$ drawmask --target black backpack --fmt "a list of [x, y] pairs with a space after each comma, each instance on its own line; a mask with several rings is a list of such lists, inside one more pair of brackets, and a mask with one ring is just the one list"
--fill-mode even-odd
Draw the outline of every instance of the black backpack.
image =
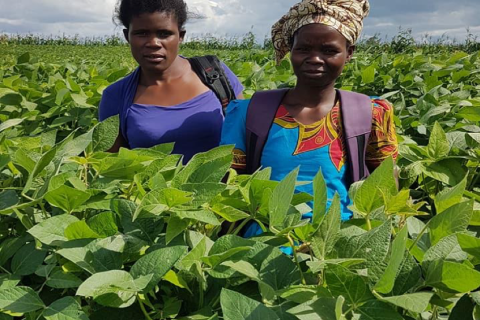
[[220, 61], [216, 56], [210, 55], [205, 56], [195, 57], [188, 58], [193, 70], [207, 87], [215, 93], [221, 104], [225, 115], [225, 110], [230, 101], [237, 98], [228, 78], [225, 74], [224, 70]]

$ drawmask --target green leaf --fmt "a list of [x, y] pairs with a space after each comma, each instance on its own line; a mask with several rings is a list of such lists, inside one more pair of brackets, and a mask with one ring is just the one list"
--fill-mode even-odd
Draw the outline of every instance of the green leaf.
[[480, 111], [478, 107], [479, 106], [471, 106], [469, 107], [464, 107], [457, 112], [456, 115], [458, 117], [462, 119], [466, 119], [467, 120], [476, 122], [480, 121]]
[[29, 176], [27, 181], [24, 186], [23, 193], [27, 193], [30, 189], [33, 183], [34, 179], [38, 177], [41, 172], [53, 161], [57, 153], [57, 147], [54, 147], [45, 153], [36, 164], [32, 172]]
[[65, 230], [70, 224], [80, 221], [76, 217], [70, 215], [64, 214], [62, 215], [54, 216], [36, 225], [32, 228], [28, 230], [30, 234], [43, 243], [47, 245], [58, 245], [68, 240], [65, 236]]
[[277, 292], [278, 296], [284, 299], [301, 304], [308, 301], [312, 301], [322, 294], [327, 294], [328, 297], [331, 294], [323, 288], [319, 288], [315, 285], [295, 285]]
[[237, 292], [226, 289], [222, 289], [220, 299], [221, 306], [225, 320], [238, 320], [242, 319], [247, 320], [275, 320], [279, 319], [275, 312], [269, 309], [264, 305]]
[[124, 251], [126, 243], [123, 236], [117, 236], [104, 239], [91, 240], [93, 239], [74, 240], [67, 242], [62, 245], [63, 248], [57, 251], [58, 254], [74, 263], [81, 268], [92, 274], [98, 272], [106, 271], [110, 270], [121, 269], [123, 264], [122, 253]]
[[28, 235], [26, 235], [16, 238], [8, 238], [0, 243], [0, 266], [3, 266], [7, 261], [9, 259], [19, 250], [23, 247], [28, 240], [29, 239]]
[[356, 191], [354, 199], [354, 205], [355, 209], [364, 214], [369, 214], [384, 205], [384, 198], [387, 198], [391, 195], [395, 195], [397, 192], [396, 182], [394, 176], [394, 167], [392, 158], [388, 158], [366, 179]]
[[457, 239], [457, 235], [455, 234], [443, 238], [436, 244], [430, 248], [428, 250], [425, 254], [422, 262], [422, 266], [426, 271], [432, 262], [439, 261], [450, 261], [462, 263], [463, 261], [467, 260], [468, 256], [461, 248]]
[[322, 170], [320, 169], [315, 177], [313, 181], [314, 198], [313, 207], [313, 219], [312, 223], [316, 228], [324, 218], [327, 211], [327, 199], [328, 201], [327, 186], [325, 180], [322, 173]]
[[367, 261], [364, 259], [327, 259], [329, 260], [317, 261], [311, 261], [307, 262], [307, 264], [313, 273], [318, 273], [322, 271], [329, 265], [338, 265], [342, 266], [346, 268], [360, 264], [364, 263]]
[[464, 234], [457, 234], [457, 236], [458, 242], [462, 250], [478, 259], [480, 259], [480, 239], [476, 237], [471, 236]]
[[187, 220], [183, 220], [174, 215], [172, 215], [169, 220], [167, 226], [166, 236], [165, 240], [167, 245], [174, 239], [178, 236], [183, 232], [187, 230], [189, 223]]
[[89, 320], [89, 319], [82, 309], [79, 303], [72, 297], [64, 297], [54, 302], [43, 311], [43, 316], [47, 320]]
[[250, 217], [250, 215], [240, 210], [224, 204], [219, 203], [215, 203], [211, 208], [212, 211], [223, 218], [227, 221], [232, 223], [240, 220], [245, 219]]
[[94, 130], [93, 135], [93, 147], [94, 151], [106, 151], [110, 149], [113, 145], [116, 140], [119, 133], [119, 117], [120, 116], [116, 115], [105, 120], [97, 125]]
[[183, 289], [187, 289], [190, 293], [192, 293], [186, 281], [178, 274], [172, 270], [169, 270], [164, 276], [162, 279], [178, 287]]
[[[246, 261], [241, 260], [239, 261], [225, 261], [222, 265], [226, 266], [240, 273], [261, 284], [265, 284], [266, 286], [270, 286], [264, 282], [260, 277], [260, 273], [259, 272], [253, 265]], [[275, 290], [274, 289], [270, 287], [273, 292]]]
[[362, 79], [363, 83], [368, 84], [373, 83], [375, 80], [375, 73], [376, 69], [374, 64], [373, 64], [363, 69], [362, 74]]
[[50, 191], [45, 194], [45, 199], [52, 205], [58, 207], [62, 209], [68, 213], [71, 213], [82, 205], [90, 198], [90, 194], [86, 192], [82, 191], [64, 185], [54, 190]]
[[379, 227], [375, 228], [368, 232], [357, 235], [351, 235], [353, 229], [351, 228], [342, 229], [340, 233], [342, 237], [337, 241], [336, 248], [340, 258], [360, 258], [366, 260], [365, 266], [369, 270], [368, 274], [371, 281], [376, 282], [378, 281], [384, 272], [384, 263], [389, 251], [391, 235], [391, 221], [387, 221]]
[[199, 207], [206, 203], [210, 202], [214, 198], [225, 190], [227, 186], [222, 183], [185, 183], [180, 188], [181, 190], [193, 193], [193, 200], [191, 204], [192, 207]]
[[428, 165], [422, 172], [426, 175], [434, 179], [442, 182], [449, 185], [455, 185], [461, 182], [465, 176], [467, 172], [465, 167], [460, 159], [449, 158], [441, 160], [438, 160]]
[[422, 271], [416, 260], [412, 256], [407, 250], [403, 263], [398, 274], [396, 279], [394, 288], [392, 292], [393, 295], [400, 295], [404, 294], [408, 292], [413, 288], [415, 288], [418, 283], [423, 280], [422, 275]]
[[369, 301], [357, 309], [360, 314], [359, 320], [403, 320], [405, 319], [387, 304], [379, 301]]
[[5, 190], [7, 191], [0, 192], [0, 210], [3, 210], [16, 205], [19, 201], [19, 199], [16, 192], [12, 190]]
[[[272, 248], [271, 252], [264, 256], [259, 269], [260, 271], [260, 278], [274, 289], [277, 291], [296, 284], [300, 283], [300, 273], [295, 263], [281, 251], [277, 248]], [[280, 272], [277, 270], [283, 270]]]
[[230, 167], [232, 159], [232, 146], [219, 146], [207, 152], [195, 154], [188, 163], [175, 177], [172, 182], [172, 187], [180, 188], [180, 186], [186, 183], [206, 183], [211, 182], [218, 183], [225, 175]]
[[35, 311], [44, 308], [44, 304], [36, 292], [32, 289], [28, 287], [15, 287], [2, 290], [0, 290], [0, 309], [14, 313], [26, 313]]
[[155, 286], [176, 263], [181, 257], [187, 253], [187, 247], [176, 246], [174, 247], [169, 247], [156, 250], [140, 258], [131, 268], [130, 273], [134, 278], [138, 278], [142, 276], [153, 275], [151, 280], [145, 291], [148, 291]]
[[407, 294], [399, 296], [386, 297], [382, 298], [382, 301], [387, 302], [396, 306], [415, 313], [420, 313], [424, 312], [427, 308], [429, 304], [430, 300], [434, 294], [433, 292], [419, 292], [417, 293]]
[[376, 284], [374, 288], [377, 292], [381, 293], [386, 294], [392, 291], [395, 283], [395, 279], [404, 258], [404, 254], [406, 249], [406, 243], [408, 236], [408, 228], [404, 227], [397, 235], [394, 240], [392, 246], [391, 252], [391, 256], [388, 262], [387, 268], [384, 273]]
[[337, 320], [336, 309], [337, 300], [333, 298], [322, 297], [312, 302], [307, 302], [300, 305], [292, 308], [287, 311], [289, 313], [295, 315], [298, 319], [303, 320]]
[[82, 284], [82, 280], [80, 279], [75, 275], [74, 274], [65, 272], [62, 270], [56, 269], [58, 270], [53, 271], [51, 275], [47, 278], [46, 285], [52, 288], [62, 289], [77, 288]]
[[137, 209], [134, 216], [134, 220], [141, 216], [143, 210], [155, 216], [163, 213], [171, 208], [192, 202], [191, 193], [172, 188], [165, 188], [167, 189], [155, 190], [151, 191], [144, 197], [140, 205]]
[[477, 271], [466, 265], [448, 261], [435, 261], [431, 263], [426, 271], [426, 285], [432, 286], [441, 290], [452, 292], [467, 293], [480, 287], [480, 272]]
[[[22, 123], [25, 119], [10, 119], [0, 124], [0, 132], [5, 131], [6, 129], [14, 127]], [[4, 99], [5, 99], [5, 96], [1, 98]], [[11, 99], [10, 101], [12, 101]]]
[[11, 160], [10, 156], [7, 154], [0, 154], [0, 170], [2, 170]]
[[452, 188], [446, 188], [439, 192], [435, 197], [435, 207], [438, 215], [450, 207], [461, 202], [464, 193], [466, 188], [467, 182], [467, 176], [460, 183]]
[[78, 289], [76, 295], [81, 296], [94, 298], [95, 301], [100, 304], [108, 307], [121, 308], [125, 308], [131, 305], [135, 302], [136, 293], [144, 289], [148, 284], [152, 277], [151, 275], [134, 280], [134, 279], [128, 272], [120, 270], [113, 270], [111, 271], [96, 273], [83, 282], [81, 286]]
[[91, 229], [91, 230], [102, 237], [107, 237], [115, 235], [119, 231], [116, 223], [114, 214], [111, 212], [103, 212], [92, 217], [86, 222]]
[[349, 303], [353, 304], [357, 304], [364, 301], [367, 296], [367, 287], [364, 279], [360, 276], [339, 265], [329, 265], [326, 271], [325, 276], [329, 291], [335, 296], [341, 295], [345, 297]]
[[291, 172], [278, 184], [274, 190], [269, 203], [270, 219], [270, 227], [279, 227], [281, 228], [286, 217], [292, 200], [295, 189], [296, 180], [299, 172], [299, 168], [297, 168]]
[[340, 230], [341, 222], [341, 207], [340, 198], [338, 194], [336, 193], [332, 202], [329, 210], [327, 214], [320, 223], [319, 227], [315, 232], [312, 238], [312, 248], [317, 258], [323, 260], [333, 249], [338, 238], [338, 234]]
[[15, 287], [21, 280], [21, 278], [20, 276], [10, 275], [1, 275], [0, 278], [0, 290], [11, 288]]
[[442, 214], [437, 215], [430, 220], [429, 226], [431, 243], [434, 245], [443, 238], [454, 233], [459, 232], [465, 231], [468, 226], [473, 213], [473, 201], [459, 203], [450, 207], [441, 213]]
[[14, 256], [12, 260], [12, 264], [11, 268], [13, 273], [16, 275], [25, 276], [33, 274], [36, 270], [43, 262], [48, 252], [36, 249], [35, 244], [33, 242], [26, 245], [19, 250]]
[[217, 226], [221, 225], [221, 223], [215, 215], [211, 211], [203, 210], [198, 210], [184, 211], [174, 210], [175, 215], [179, 218], [182, 219], [188, 219], [193, 220], [196, 222], [200, 222]]
[[66, 236], [68, 240], [89, 239], [93, 239], [100, 238], [100, 236], [93, 231], [87, 224], [86, 222], [82, 220], [82, 221], [75, 222], [69, 225], [65, 230], [65, 236]]
[[160, 190], [158, 197], [160, 203], [165, 204], [170, 208], [176, 207], [182, 205], [187, 204], [192, 201], [191, 193], [176, 189], [172, 188], [168, 188], [170, 189], [164, 189]]
[[469, 296], [470, 295], [466, 294], [461, 298], [459, 299], [452, 310], [448, 319], [449, 320], [474, 320], [473, 314], [476, 305], [475, 304]]
[[185, 270], [189, 271], [193, 264], [197, 262], [201, 262], [201, 258], [205, 256], [207, 252], [206, 243], [206, 237], [203, 237], [201, 241], [184, 257], [181, 260], [178, 265], [178, 267], [184, 270]]
[[17, 64], [24, 64], [30, 62], [30, 53], [27, 52], [21, 55], [17, 58]]
[[221, 263], [227, 260], [238, 253], [243, 252], [249, 251], [252, 247], [237, 247], [228, 250], [222, 253], [208, 256], [209, 257], [204, 257], [203, 256], [202, 261], [209, 265], [210, 267], [214, 268]]

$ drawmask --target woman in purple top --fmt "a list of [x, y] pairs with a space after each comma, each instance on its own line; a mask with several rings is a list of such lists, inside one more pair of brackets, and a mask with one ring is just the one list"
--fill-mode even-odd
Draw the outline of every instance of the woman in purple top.
[[[99, 112], [100, 122], [119, 113], [120, 119], [120, 133], [114, 145], [109, 151], [117, 152], [120, 147], [146, 148], [164, 143], [175, 142], [173, 153], [182, 154], [186, 163], [196, 153], [207, 151], [219, 145], [224, 116], [220, 102], [214, 93], [205, 86], [193, 70], [189, 61], [178, 54], [180, 45], [185, 35], [184, 27], [187, 17], [187, 8], [184, 0], [119, 0], [116, 11], [117, 17], [125, 27], [124, 34], [130, 46], [132, 54], [139, 66], [133, 73], [108, 87], [103, 94]], [[243, 87], [229, 68], [222, 63], [224, 70], [237, 97], [241, 99]]]

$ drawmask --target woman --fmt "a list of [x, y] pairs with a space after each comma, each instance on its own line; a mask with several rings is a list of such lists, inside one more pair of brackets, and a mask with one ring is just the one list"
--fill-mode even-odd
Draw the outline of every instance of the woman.
[[[120, 0], [117, 6], [117, 18], [125, 26], [124, 35], [130, 46], [132, 55], [139, 65], [133, 73], [110, 86], [104, 91], [100, 105], [99, 116], [101, 121], [116, 114], [120, 114], [120, 133], [114, 146], [109, 151], [116, 152], [121, 147], [146, 148], [164, 143], [175, 142], [173, 153], [182, 154], [184, 163], [188, 161], [195, 153], [203, 152], [218, 146], [224, 118], [220, 101], [210, 89], [206, 87], [194, 71], [189, 61], [178, 54], [180, 45], [185, 37], [185, 25], [187, 18], [187, 8], [184, 0]], [[222, 63], [223, 68], [237, 97], [242, 98], [242, 86], [234, 74]]]
[[[346, 149], [345, 132], [342, 121], [342, 113], [349, 107], [340, 103], [341, 94], [335, 88], [335, 83], [346, 63], [350, 61], [363, 25], [363, 19], [369, 12], [368, 0], [304, 0], [291, 8], [289, 12], [273, 26], [272, 33], [277, 62], [281, 61], [288, 52], [298, 84], [292, 89], [287, 90], [276, 107], [273, 120], [265, 143], [261, 152], [261, 167], [272, 167], [272, 179], [281, 180], [296, 167], [300, 167], [298, 181], [311, 181], [320, 169], [323, 173], [328, 189], [328, 198], [332, 199], [335, 193], [340, 194], [342, 209], [342, 219], [347, 220], [353, 214], [348, 208], [349, 204], [348, 191], [351, 182], [348, 176], [349, 155]], [[367, 118], [367, 127], [370, 132], [366, 146], [365, 165], [372, 172], [385, 158], [397, 156], [397, 141], [395, 131], [392, 106], [384, 100], [374, 98], [370, 100], [366, 97], [367, 111], [372, 113]], [[227, 115], [223, 129], [221, 144], [235, 144], [233, 167], [241, 172], [245, 170], [249, 156], [245, 151], [253, 149], [246, 144], [251, 143], [246, 129], [247, 111], [252, 105], [249, 100], [232, 102], [227, 109]], [[261, 233], [259, 226], [252, 223], [245, 232], [246, 237]], [[298, 186], [296, 190], [313, 194], [312, 184]], [[357, 115], [347, 114], [351, 118]], [[304, 218], [311, 218], [311, 213]]]

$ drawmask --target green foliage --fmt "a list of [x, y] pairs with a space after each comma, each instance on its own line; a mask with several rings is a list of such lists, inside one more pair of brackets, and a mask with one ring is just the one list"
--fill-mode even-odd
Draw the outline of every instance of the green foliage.
[[[375, 319], [461, 319], [479, 315], [480, 259], [480, 197], [479, 190], [480, 132], [478, 111], [480, 78], [478, 54], [442, 50], [430, 55], [419, 54], [428, 48], [415, 48], [393, 55], [409, 38], [397, 38], [388, 51], [361, 50], [338, 82], [341, 87], [386, 97], [394, 103], [400, 146], [398, 187], [394, 177], [395, 161], [388, 159], [366, 180], [350, 189], [354, 219], [342, 223], [340, 197], [328, 198], [324, 178], [320, 171], [313, 181], [313, 221], [301, 220], [312, 196], [294, 192], [299, 169], [293, 171], [282, 181], [270, 181], [269, 169], [250, 176], [231, 174], [227, 182], [222, 182], [232, 160], [230, 145], [197, 155], [185, 166], [178, 155], [172, 155], [173, 144], [133, 150], [122, 149], [116, 154], [105, 153], [118, 135], [118, 117], [99, 124], [96, 115], [103, 88], [127, 74], [134, 66], [130, 59], [119, 59], [112, 48], [96, 49], [84, 55], [84, 61], [39, 61], [37, 49], [0, 61], [0, 319], [186, 319], [323, 319], [328, 320]], [[276, 67], [269, 51], [253, 50], [219, 53], [245, 85], [247, 97], [257, 90], [292, 85], [295, 81], [287, 59]], [[248, 240], [240, 237], [242, 228], [253, 220], [259, 224], [265, 232]], [[293, 255], [284, 254], [279, 247], [293, 249]], [[60, 49], [50, 55], [64, 57]]]

